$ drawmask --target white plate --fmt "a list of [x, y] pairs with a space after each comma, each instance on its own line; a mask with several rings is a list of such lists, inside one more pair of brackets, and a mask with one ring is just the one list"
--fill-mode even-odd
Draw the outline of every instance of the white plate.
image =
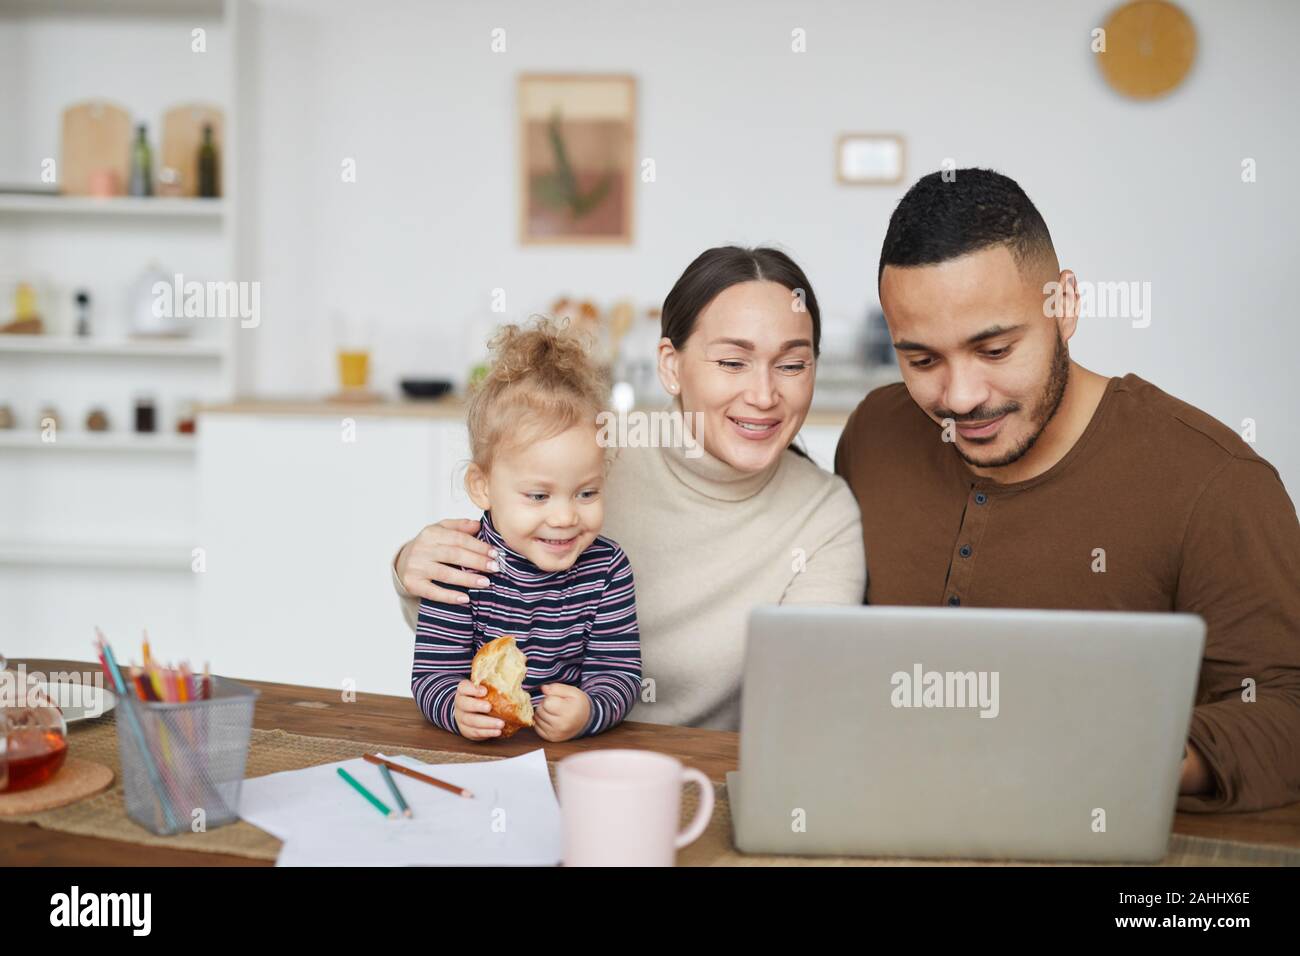
[[42, 689], [61, 710], [67, 723], [100, 717], [116, 707], [116, 695], [106, 688], [102, 689], [91, 684], [68, 682], [54, 684], [44, 681], [33, 681], [34, 685]]

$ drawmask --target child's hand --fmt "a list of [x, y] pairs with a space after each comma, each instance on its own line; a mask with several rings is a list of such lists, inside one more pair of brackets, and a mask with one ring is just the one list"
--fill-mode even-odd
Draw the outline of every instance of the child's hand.
[[458, 685], [454, 702], [454, 716], [458, 730], [463, 737], [470, 740], [481, 740], [499, 737], [505, 721], [490, 715], [491, 705], [482, 697], [486, 697], [487, 689], [468, 680], [461, 680]]
[[573, 738], [586, 726], [591, 714], [591, 701], [587, 694], [578, 687], [560, 683], [552, 683], [541, 686], [544, 697], [543, 702], [534, 709], [534, 729], [539, 736], [548, 741], [557, 742]]

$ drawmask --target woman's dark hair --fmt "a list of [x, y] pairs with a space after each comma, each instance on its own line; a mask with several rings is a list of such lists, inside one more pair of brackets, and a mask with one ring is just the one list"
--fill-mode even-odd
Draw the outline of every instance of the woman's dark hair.
[[664, 300], [661, 317], [661, 334], [670, 339], [675, 349], [681, 349], [695, 328], [699, 314], [720, 293], [731, 286], [750, 281], [774, 281], [802, 298], [804, 307], [812, 319], [814, 357], [820, 354], [820, 312], [814, 292], [804, 272], [789, 256], [778, 250], [765, 247], [746, 248], [735, 246], [721, 246], [709, 249], [702, 253], [685, 269]]
[[[715, 297], [731, 286], [750, 281], [772, 281], [784, 286], [800, 299], [812, 322], [812, 340], [814, 356], [819, 356], [821, 324], [819, 306], [811, 285], [802, 269], [785, 253], [769, 247], [744, 248], [737, 246], [721, 246], [708, 249], [702, 253], [685, 269], [664, 300], [661, 315], [661, 334], [680, 350], [695, 329], [699, 315]], [[808, 457], [806, 453], [792, 444], [789, 449], [804, 457]]]

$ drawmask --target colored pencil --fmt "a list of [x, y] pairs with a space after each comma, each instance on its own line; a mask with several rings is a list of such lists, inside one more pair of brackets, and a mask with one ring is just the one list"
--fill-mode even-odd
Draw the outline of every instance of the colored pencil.
[[387, 817], [392, 818], [396, 815], [392, 810], [369, 791], [362, 784], [340, 767], [336, 771], [351, 787]]
[[146, 680], [151, 688], [155, 696], [154, 700], [165, 702], [167, 699], [162, 682], [158, 674], [156, 665], [151, 662], [146, 664], [145, 669]]
[[113, 691], [112, 680], [112, 676], [108, 668], [102, 649], [96, 644], [96, 651], [103, 673], [109, 684], [109, 689]]
[[380, 773], [388, 787], [399, 807], [403, 816], [409, 818], [413, 817], [413, 813], [396, 784], [389, 769], [386, 765], [380, 764], [379, 769]]
[[395, 762], [387, 760], [374, 754], [367, 753], [362, 756], [366, 761], [387, 767], [391, 770], [454, 793], [465, 798], [473, 798], [474, 794], [468, 790], [416, 771]]

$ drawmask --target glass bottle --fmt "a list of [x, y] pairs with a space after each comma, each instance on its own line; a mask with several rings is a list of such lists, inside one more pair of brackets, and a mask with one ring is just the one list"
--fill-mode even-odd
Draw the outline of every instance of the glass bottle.
[[151, 150], [146, 137], [147, 129], [146, 124], [138, 124], [137, 129], [137, 137], [132, 148], [129, 195], [134, 196], [153, 196], [152, 159]]
[[199, 149], [197, 165], [198, 181], [198, 196], [202, 198], [214, 198], [219, 195], [218, 180], [218, 162], [216, 148], [212, 138], [213, 132], [211, 124], [205, 124], [203, 130], [203, 141]]
[[90, 333], [90, 320], [89, 316], [90, 304], [90, 295], [85, 289], [79, 289], [75, 295], [75, 301], [77, 308], [77, 318], [75, 332], [77, 337], [88, 337]]

